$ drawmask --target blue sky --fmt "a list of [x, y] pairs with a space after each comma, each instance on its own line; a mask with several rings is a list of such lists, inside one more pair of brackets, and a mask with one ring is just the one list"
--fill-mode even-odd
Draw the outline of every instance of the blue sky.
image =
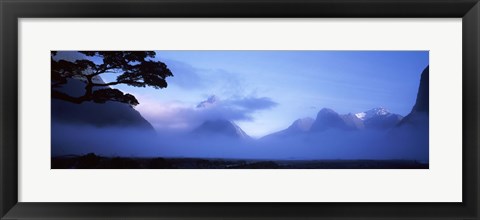
[[[321, 108], [328, 107], [342, 114], [362, 112], [377, 107], [384, 107], [392, 112], [405, 116], [414, 105], [421, 73], [429, 62], [428, 51], [157, 51], [156, 59], [166, 63], [175, 76], [167, 78], [168, 87], [160, 90], [149, 88], [137, 88], [121, 85], [115, 87], [135, 95], [140, 102], [136, 109], [160, 131], [183, 131], [191, 129], [203, 121], [217, 117], [222, 117], [234, 121], [251, 136], [258, 137], [286, 128], [296, 119], [306, 117], [314, 118]], [[198, 104], [212, 97], [210, 105], [203, 109], [198, 108]], [[113, 75], [104, 75], [104, 81], [111, 81], [115, 79]]]

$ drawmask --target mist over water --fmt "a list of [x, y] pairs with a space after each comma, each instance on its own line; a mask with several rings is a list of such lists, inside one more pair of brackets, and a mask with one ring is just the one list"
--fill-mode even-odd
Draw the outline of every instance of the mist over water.
[[110, 157], [174, 157], [197, 158], [248, 159], [284, 159], [307, 160], [342, 159], [404, 159], [428, 162], [428, 128], [423, 132], [415, 128], [415, 132], [408, 128], [397, 128], [386, 131], [345, 131], [333, 129], [321, 132], [299, 134], [295, 136], [285, 137], [257, 139], [239, 139], [234, 137], [209, 135], [200, 136], [189, 133], [157, 133], [143, 129], [122, 127], [100, 127], [78, 124], [70, 124], [54, 122], [52, 126], [52, 146], [52, 156], [77, 155], [83, 155], [89, 153]]

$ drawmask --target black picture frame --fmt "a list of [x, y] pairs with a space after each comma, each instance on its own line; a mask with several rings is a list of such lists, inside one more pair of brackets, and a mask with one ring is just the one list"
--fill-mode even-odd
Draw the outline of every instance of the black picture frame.
[[[1, 29], [0, 90], [0, 121], [1, 127], [0, 166], [0, 215], [1, 219], [158, 219], [328, 219], [479, 219], [479, 149], [478, 145], [479, 101], [480, 5], [477, 0], [141, 0], [120, 0], [116, 1], [102, 0], [0, 0]], [[420, 18], [438, 18], [451, 17], [462, 18], [463, 70], [462, 80], [463, 122], [463, 203], [457, 203], [26, 203], [18, 202], [18, 71], [18, 18], [46, 18], [106, 18], [167, 17], [210, 17], [215, 18], [238, 17], [284, 18], [303, 17], [360, 17], [383, 18], [399, 17]]]

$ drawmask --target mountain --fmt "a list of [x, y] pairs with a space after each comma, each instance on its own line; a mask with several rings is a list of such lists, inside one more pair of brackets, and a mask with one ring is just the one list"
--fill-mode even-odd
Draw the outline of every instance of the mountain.
[[410, 155], [414, 155], [417, 160], [423, 161], [428, 163], [429, 159], [429, 82], [429, 67], [427, 66], [423, 71], [421, 75], [416, 101], [410, 113], [401, 120], [389, 134], [390, 142], [392, 145], [398, 145], [397, 147]]
[[305, 118], [298, 119], [292, 123], [289, 127], [283, 130], [264, 136], [263, 138], [266, 139], [277, 137], [286, 137], [294, 135], [308, 132], [313, 124], [315, 120], [313, 118], [307, 117]]
[[400, 115], [392, 113], [386, 109], [379, 107], [367, 111], [354, 114], [351, 113], [342, 115], [329, 108], [324, 108], [320, 110], [315, 120], [311, 118], [305, 118], [296, 120], [295, 122], [286, 129], [266, 136], [263, 138], [281, 137], [285, 137], [308, 132], [319, 132], [331, 129], [354, 131], [353, 130], [375, 129], [384, 130], [394, 127], [403, 117]]
[[[198, 127], [192, 131], [192, 134], [197, 137], [211, 138], [212, 137], [226, 137], [238, 139], [251, 139], [251, 137], [244, 132], [240, 127], [233, 122], [225, 119], [216, 119], [214, 120], [208, 120], [204, 122]], [[199, 103], [195, 108], [203, 109], [212, 107], [216, 105], [219, 101], [218, 96], [212, 95], [205, 100]]]
[[211, 137], [227, 137], [239, 139], [251, 139], [240, 127], [233, 122], [227, 120], [221, 119], [216, 120], [208, 120], [203, 123], [192, 132], [194, 135], [208, 138]]
[[365, 128], [368, 129], [384, 130], [395, 127], [403, 118], [403, 116], [397, 114], [389, 113], [391, 114], [376, 116], [364, 121]]
[[373, 117], [381, 116], [390, 114], [390, 112], [386, 109], [382, 107], [378, 107], [367, 111], [358, 113], [355, 114], [356, 117], [363, 121], [367, 120]]
[[[104, 103], [84, 102], [80, 104], [71, 103], [66, 101], [55, 99], [51, 99], [51, 110], [52, 122], [56, 122], [69, 124], [92, 125], [98, 127], [129, 127], [145, 129], [153, 131], [154, 130], [152, 126], [147, 120], [143, 118], [139, 112], [134, 109], [131, 105], [123, 103], [108, 101]], [[55, 89], [73, 96], [81, 96], [84, 92], [85, 84], [86, 83], [79, 79], [69, 79], [67, 83], [61, 87]], [[100, 78], [96, 78], [97, 83], [104, 82]]]
[[309, 131], [315, 120], [313, 118], [307, 117], [305, 118], [298, 119], [291, 124], [286, 130], [293, 132], [304, 132]]
[[368, 129], [377, 129], [382, 130], [394, 127], [396, 125], [401, 121], [403, 117], [400, 115], [389, 112], [387, 109], [380, 107], [363, 112], [357, 113], [354, 115], [363, 122], [365, 128]]
[[350, 130], [357, 130], [361, 128], [361, 123], [359, 119], [352, 114], [345, 115], [341, 115], [331, 109], [327, 108], [322, 108], [319, 112], [316, 119], [312, 125], [310, 131], [315, 132], [324, 131], [329, 129]]
[[353, 130], [361, 130], [365, 128], [365, 126], [361, 119], [358, 118], [355, 114], [349, 113], [350, 114], [342, 115], [341, 116], [348, 129]]
[[417, 126], [428, 126], [429, 110], [429, 65], [422, 72], [418, 91], [416, 101], [410, 113], [401, 120], [398, 124], [398, 126], [410, 125]]

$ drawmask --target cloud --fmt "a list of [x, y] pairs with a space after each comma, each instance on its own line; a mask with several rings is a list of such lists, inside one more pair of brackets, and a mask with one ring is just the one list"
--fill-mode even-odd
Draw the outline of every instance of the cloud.
[[152, 101], [144, 100], [137, 108], [142, 114], [158, 131], [165, 132], [183, 132], [191, 130], [208, 120], [222, 119], [236, 121], [249, 121], [254, 120], [253, 114], [258, 111], [267, 110], [279, 105], [268, 97], [251, 97], [231, 98], [223, 100], [215, 96], [210, 96], [205, 100], [194, 106], [185, 103], [177, 102], [171, 102], [161, 103], [157, 101]]
[[228, 71], [222, 69], [208, 68], [199, 68], [191, 65], [185, 62], [167, 59], [158, 59], [167, 64], [167, 67], [173, 72], [173, 77], [169, 77], [166, 79], [169, 84], [177, 86], [182, 89], [187, 90], [208, 90], [212, 93], [221, 94], [225, 96], [229, 96], [237, 94], [242, 94], [244, 90], [244, 81], [240, 78], [241, 74]]
[[255, 98], [257, 97], [247, 97], [245, 98], [234, 100], [229, 101], [232, 105], [236, 105], [245, 108], [245, 109], [256, 110], [268, 109], [277, 106], [278, 104], [267, 97]]
[[166, 63], [168, 68], [171, 70], [174, 76], [167, 78], [167, 82], [178, 86], [184, 88], [191, 89], [204, 88], [206, 87], [206, 83], [199, 74], [201, 70], [183, 62], [172, 60], [162, 60], [162, 62]]
[[214, 95], [211, 96], [206, 100], [199, 103], [196, 107], [199, 108], [206, 108], [212, 105], [215, 105], [218, 101], [218, 97]]

